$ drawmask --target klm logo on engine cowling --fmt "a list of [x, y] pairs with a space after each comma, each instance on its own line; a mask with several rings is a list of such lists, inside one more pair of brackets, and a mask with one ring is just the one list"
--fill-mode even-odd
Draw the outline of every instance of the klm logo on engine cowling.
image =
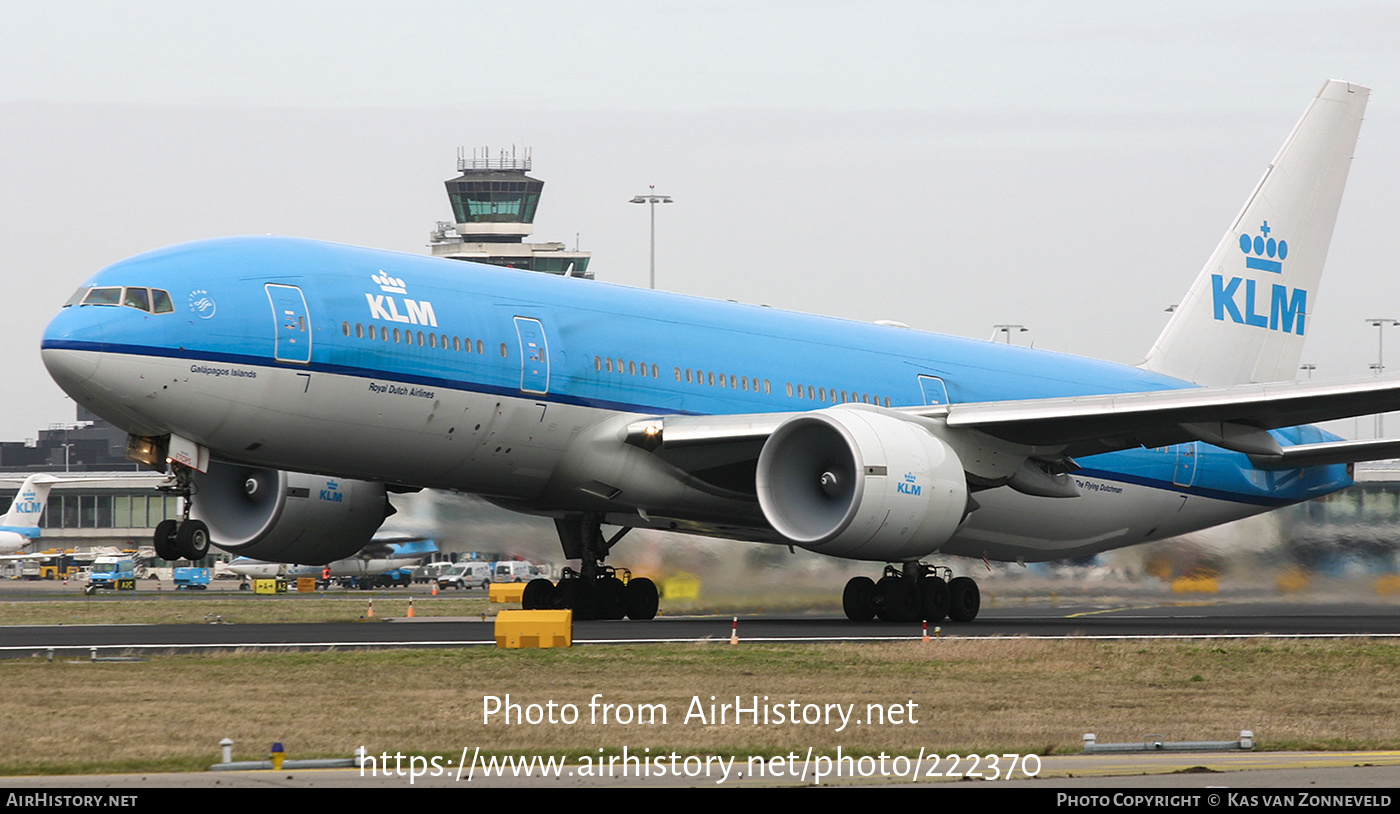
[[336, 481], [327, 481], [326, 488], [320, 490], [320, 499], [324, 501], [339, 503], [343, 502], [344, 494], [340, 491], [339, 486]]
[[907, 473], [895, 488], [898, 493], [918, 496], [921, 494], [922, 488], [917, 482], [916, 476], [912, 473]]
[[407, 295], [406, 283], [401, 279], [389, 276], [381, 270], [370, 277], [386, 294], [365, 293], [370, 310], [371, 318], [393, 322], [438, 327], [433, 307], [430, 302], [411, 299], [406, 296], [395, 298], [392, 294]]
[[[1212, 274], [1212, 290], [1215, 320], [1231, 322], [1304, 336], [1308, 294], [1305, 290], [1274, 283], [1261, 282], [1253, 278], [1233, 277], [1226, 280], [1223, 274]], [[1247, 269], [1281, 274], [1289, 251], [1287, 242], [1270, 236], [1271, 229], [1265, 220], [1258, 235], [1241, 234], [1239, 243]]]

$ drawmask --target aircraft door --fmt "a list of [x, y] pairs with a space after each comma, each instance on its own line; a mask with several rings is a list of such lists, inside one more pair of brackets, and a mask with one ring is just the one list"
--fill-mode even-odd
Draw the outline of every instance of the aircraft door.
[[918, 378], [925, 405], [947, 405], [949, 401], [945, 383], [941, 378], [927, 375], [919, 375]]
[[301, 289], [295, 286], [269, 283], [265, 286], [273, 312], [275, 328], [275, 345], [274, 358], [279, 361], [301, 363], [309, 363], [311, 356], [311, 329], [308, 310]]
[[549, 381], [549, 354], [546, 335], [541, 322], [536, 319], [517, 316], [514, 320], [519, 340], [522, 367], [520, 388], [522, 392], [542, 395], [548, 393]]
[[1196, 475], [1198, 446], [1199, 442], [1194, 441], [1176, 445], [1176, 462], [1173, 481], [1175, 486], [1188, 487], [1193, 485]]

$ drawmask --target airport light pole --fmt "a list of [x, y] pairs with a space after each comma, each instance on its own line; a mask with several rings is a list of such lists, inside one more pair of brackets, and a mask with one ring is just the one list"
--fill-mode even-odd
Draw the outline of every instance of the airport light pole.
[[654, 194], [655, 185], [649, 185], [649, 194], [635, 196], [629, 202], [635, 204], [650, 204], [650, 265], [649, 288], [655, 290], [655, 207], [657, 203], [667, 204], [674, 203], [670, 196]]
[[[1378, 353], [1377, 362], [1370, 367], [1378, 378], [1384, 371], [1383, 354], [1383, 343], [1384, 329], [1387, 325], [1392, 326], [1400, 326], [1400, 321], [1388, 318], [1373, 318], [1365, 320], [1367, 323], [1378, 328]], [[1384, 438], [1383, 425], [1383, 413], [1376, 413], [1376, 438]]]
[[998, 333], [1004, 333], [1006, 336], [1006, 344], [1012, 344], [1011, 337], [1012, 331], [1023, 332], [1027, 332], [1028, 328], [1020, 324], [997, 324], [993, 326], [994, 332], [992, 339], [994, 342]]

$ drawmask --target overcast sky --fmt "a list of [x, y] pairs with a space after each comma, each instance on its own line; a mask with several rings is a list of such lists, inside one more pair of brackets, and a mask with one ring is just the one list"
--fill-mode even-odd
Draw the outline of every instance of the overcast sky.
[[[620, 2], [19, 2], [0, 0], [0, 230], [8, 304], [0, 329], [8, 386], [0, 406], [0, 441], [24, 438], [74, 412], [40, 365], [37, 345], [46, 320], [85, 277], [107, 264], [160, 245], [229, 234], [280, 233], [424, 254], [433, 223], [451, 218], [442, 182], [454, 176], [457, 147], [533, 148], [534, 176], [546, 182], [534, 236], [591, 250], [598, 279], [632, 285], [647, 284], [647, 214], [627, 201], [652, 185], [677, 201], [656, 212], [659, 288], [985, 338], [997, 322], [1026, 324], [1020, 343], [1130, 363], [1140, 360], [1315, 91], [1330, 77], [1374, 88], [1320, 294], [1310, 305], [1308, 361], [1320, 377], [1366, 375], [1378, 348], [1368, 317], [1400, 318], [1400, 276], [1392, 265], [1400, 206], [1400, 6], [1391, 3], [1239, 2]], [[1385, 353], [1400, 370], [1400, 330], [1391, 331]]]

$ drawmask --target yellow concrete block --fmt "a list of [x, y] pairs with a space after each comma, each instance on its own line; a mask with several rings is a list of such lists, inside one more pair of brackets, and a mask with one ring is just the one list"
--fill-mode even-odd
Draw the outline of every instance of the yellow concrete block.
[[529, 648], [570, 647], [572, 643], [572, 610], [501, 610], [497, 616], [494, 629], [497, 646], [501, 648]]
[[489, 587], [489, 602], [494, 603], [521, 603], [526, 583], [501, 583], [493, 582]]
[[1172, 582], [1172, 592], [1177, 593], [1203, 593], [1216, 594], [1219, 590], [1218, 578], [1213, 577], [1179, 577]]

